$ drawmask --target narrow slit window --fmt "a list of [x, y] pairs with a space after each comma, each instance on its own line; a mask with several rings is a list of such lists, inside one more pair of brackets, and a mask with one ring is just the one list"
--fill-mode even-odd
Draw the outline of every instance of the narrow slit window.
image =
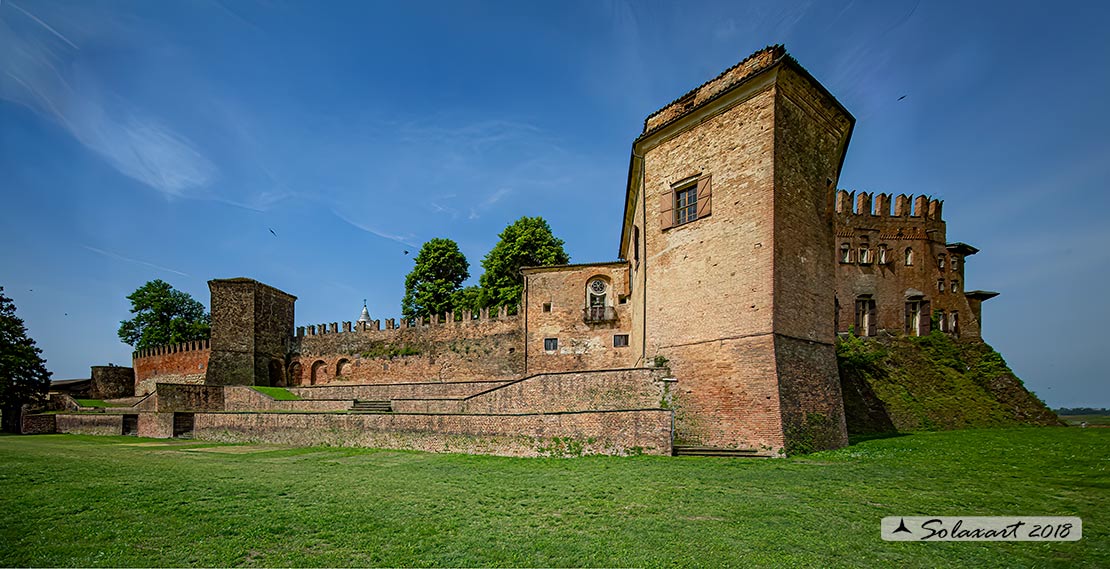
[[904, 261], [905, 266], [913, 266], [914, 256], [912, 248], [905, 248]]
[[841, 245], [840, 252], [840, 263], [851, 263], [851, 249], [849, 243], [845, 243]]

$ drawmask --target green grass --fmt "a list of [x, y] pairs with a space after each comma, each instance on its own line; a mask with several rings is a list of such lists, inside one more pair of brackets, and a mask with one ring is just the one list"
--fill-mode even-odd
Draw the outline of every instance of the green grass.
[[113, 403], [98, 399], [74, 399], [78, 404], [83, 407], [125, 407], [130, 405], [118, 403]]
[[[865, 440], [841, 450], [776, 460], [649, 457], [624, 458], [526, 459], [361, 449], [225, 446], [193, 442], [59, 435], [0, 437], [0, 566], [685, 566], [1110, 567], [1110, 429], [1018, 428], [935, 432]], [[1083, 541], [1046, 543], [890, 543], [879, 540], [879, 519], [888, 515], [1078, 515], [1085, 521]]]
[[276, 387], [251, 386], [252, 389], [269, 396], [276, 400], [283, 401], [295, 401], [303, 399], [284, 388]]

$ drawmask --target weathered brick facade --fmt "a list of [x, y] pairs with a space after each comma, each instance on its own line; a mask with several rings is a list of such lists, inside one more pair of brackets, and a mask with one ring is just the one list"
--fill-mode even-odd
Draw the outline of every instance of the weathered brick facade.
[[[128, 413], [141, 413], [137, 431], [159, 437], [190, 429], [200, 438], [311, 444], [347, 444], [520, 455], [544, 454], [562, 444], [586, 453], [670, 452], [672, 443], [750, 449], [772, 456], [785, 448], [833, 448], [846, 444], [844, 409], [835, 356], [836, 333], [926, 333], [934, 311], [945, 331], [978, 338], [981, 302], [995, 293], [963, 291], [964, 261], [974, 247], [947, 243], [940, 201], [899, 196], [892, 215], [890, 195], [851, 194], [835, 191], [855, 119], [780, 46], [766, 48], [650, 115], [632, 146], [618, 262], [526, 268], [519, 315], [464, 312], [411, 321], [378, 320], [294, 326], [294, 296], [246, 278], [211, 281], [212, 341], [138, 352], [134, 360], [136, 394], [154, 393], [132, 407], [108, 411], [112, 416], [58, 415], [59, 432], [129, 430]], [[244, 386], [287, 386], [303, 401], [278, 401]]]
[[208, 340], [198, 340], [190, 342], [137, 351], [133, 355], [134, 381], [134, 395], [145, 395], [153, 392], [157, 383], [184, 383], [199, 384], [204, 383], [210, 352]]

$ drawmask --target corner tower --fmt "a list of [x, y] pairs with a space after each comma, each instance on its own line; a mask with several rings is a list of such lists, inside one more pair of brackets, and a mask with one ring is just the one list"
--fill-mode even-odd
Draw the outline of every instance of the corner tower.
[[211, 353], [205, 379], [207, 385], [284, 385], [285, 358], [293, 332], [295, 296], [249, 278], [214, 279], [208, 282], [211, 295]]
[[847, 443], [836, 362], [834, 321], [833, 196], [855, 119], [779, 45], [758, 52], [648, 117], [632, 151], [620, 253], [632, 266], [633, 329], [631, 343], [643, 363], [666, 359], [677, 379], [675, 442], [722, 447], [779, 448], [833, 448]]

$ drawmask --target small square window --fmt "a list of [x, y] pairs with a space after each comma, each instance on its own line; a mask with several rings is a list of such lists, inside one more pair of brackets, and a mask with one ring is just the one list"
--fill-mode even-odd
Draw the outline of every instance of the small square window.
[[626, 295], [620, 295], [619, 294], [618, 299], [619, 304], [626, 304], [628, 300], [628, 296]]
[[943, 279], [938, 279], [937, 281], [937, 285], [938, 293], [944, 293], [945, 291], [945, 283]]
[[558, 338], [544, 338], [544, 349], [548, 352], [552, 352], [558, 350]]
[[938, 265], [939, 269], [943, 271], [945, 269], [946, 261], [946, 255], [942, 254], [939, 254], [937, 258], [938, 260]]
[[549, 302], [545, 303], [543, 303], [542, 309], [545, 313], [547, 312], [551, 312], [552, 304]]
[[954, 280], [952, 281], [951, 282], [951, 293], [955, 293], [959, 291], [959, 286], [958, 281]]
[[959, 257], [954, 255], [950, 257], [950, 262], [951, 270], [953, 271], [958, 271]]
[[629, 344], [629, 334], [619, 334], [613, 336], [613, 347], [627, 347]]

